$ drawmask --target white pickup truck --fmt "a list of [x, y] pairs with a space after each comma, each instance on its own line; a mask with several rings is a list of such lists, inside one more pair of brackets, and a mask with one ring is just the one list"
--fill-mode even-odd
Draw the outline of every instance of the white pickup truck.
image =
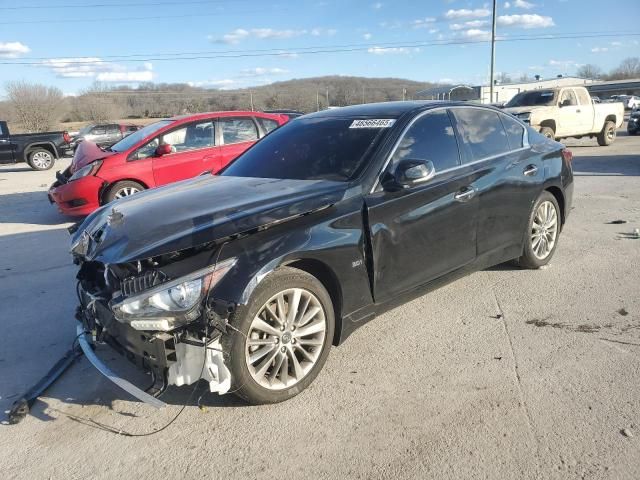
[[504, 110], [522, 120], [548, 138], [559, 139], [570, 137], [580, 138], [586, 136], [591, 138], [596, 137], [599, 145], [603, 146], [610, 145], [616, 138], [616, 129], [622, 125], [624, 118], [624, 106], [620, 103], [605, 103], [597, 104], [593, 103], [588, 92], [584, 87], [575, 86], [549, 89], [532, 90], [521, 92], [514, 97], [505, 105]]

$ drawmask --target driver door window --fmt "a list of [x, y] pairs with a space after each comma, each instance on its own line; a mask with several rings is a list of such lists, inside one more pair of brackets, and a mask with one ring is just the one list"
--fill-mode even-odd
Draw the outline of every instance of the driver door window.
[[399, 161], [404, 159], [427, 160], [433, 163], [436, 173], [458, 166], [460, 162], [458, 148], [452, 124], [447, 111], [443, 109], [431, 112], [418, 119], [406, 132], [395, 151], [392, 157], [391, 165], [393, 170]]
[[171, 145], [171, 154], [206, 148], [210, 148], [215, 146], [214, 123], [211, 119], [203, 122], [196, 122], [182, 127], [159, 136], [155, 138], [138, 150], [136, 158], [141, 159], [153, 156], [157, 147], [162, 144], [167, 144]]
[[576, 106], [577, 104], [577, 100], [575, 95], [572, 89], [565, 89], [562, 93], [560, 100], [560, 104], [563, 105], [565, 104], [565, 101], [568, 101], [570, 106]]

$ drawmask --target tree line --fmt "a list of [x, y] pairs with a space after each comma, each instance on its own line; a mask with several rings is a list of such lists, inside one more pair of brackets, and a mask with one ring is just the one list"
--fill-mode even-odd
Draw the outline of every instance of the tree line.
[[[431, 83], [394, 78], [375, 78], [335, 76], [288, 80], [251, 88], [221, 90], [176, 83], [147, 83], [136, 86], [112, 86], [96, 83], [76, 96], [64, 96], [59, 88], [21, 81], [10, 82], [5, 85], [7, 101], [0, 102], [0, 119], [8, 120], [13, 131], [49, 131], [63, 122], [104, 122], [122, 119], [158, 118], [209, 111], [291, 109], [307, 113], [333, 106], [343, 106], [365, 103], [413, 99], [420, 90], [435, 86]], [[611, 80], [640, 78], [640, 57], [631, 57], [622, 61], [619, 66], [607, 73], [594, 64], [582, 65], [577, 70], [577, 75], [584, 78]], [[500, 73], [497, 77], [499, 84], [513, 81], [508, 74]], [[533, 81], [528, 75], [522, 75], [518, 81]]]

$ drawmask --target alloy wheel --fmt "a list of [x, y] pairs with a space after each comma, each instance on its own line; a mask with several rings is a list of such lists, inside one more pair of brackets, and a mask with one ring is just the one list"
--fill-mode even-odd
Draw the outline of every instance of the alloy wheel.
[[132, 187], [124, 187], [117, 191], [114, 197], [116, 199], [120, 199], [134, 194], [139, 192], [140, 191], [138, 188]]
[[327, 325], [324, 308], [316, 296], [308, 290], [297, 288], [282, 291], [271, 297], [260, 309], [250, 325], [247, 337], [245, 351], [246, 364], [252, 377], [259, 385], [270, 390], [280, 390], [291, 387], [301, 381], [312, 369], [320, 357], [325, 340]]
[[531, 235], [531, 243], [533, 252], [536, 257], [541, 260], [545, 259], [552, 251], [557, 240], [558, 226], [558, 215], [554, 204], [549, 201], [544, 201], [539, 205], [533, 220]]
[[615, 128], [613, 127], [609, 127], [606, 132], [606, 136], [607, 138], [610, 142], [614, 140], [615, 138], [615, 133], [616, 135]]
[[32, 156], [31, 161], [34, 166], [39, 169], [48, 169], [53, 159], [52, 155], [50, 153], [42, 151], [38, 151]]

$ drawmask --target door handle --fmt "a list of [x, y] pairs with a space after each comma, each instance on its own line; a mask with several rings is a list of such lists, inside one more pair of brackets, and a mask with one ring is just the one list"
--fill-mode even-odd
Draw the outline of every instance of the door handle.
[[474, 197], [476, 193], [476, 191], [473, 187], [467, 186], [462, 189], [455, 194], [454, 197], [455, 200], [460, 202], [464, 202], [468, 201]]
[[533, 165], [529, 165], [524, 169], [523, 174], [526, 176], [534, 176], [537, 174], [538, 168], [537, 166]]
[[578, 109], [577, 108], [576, 113], [581, 113], [581, 111], [582, 110]]

